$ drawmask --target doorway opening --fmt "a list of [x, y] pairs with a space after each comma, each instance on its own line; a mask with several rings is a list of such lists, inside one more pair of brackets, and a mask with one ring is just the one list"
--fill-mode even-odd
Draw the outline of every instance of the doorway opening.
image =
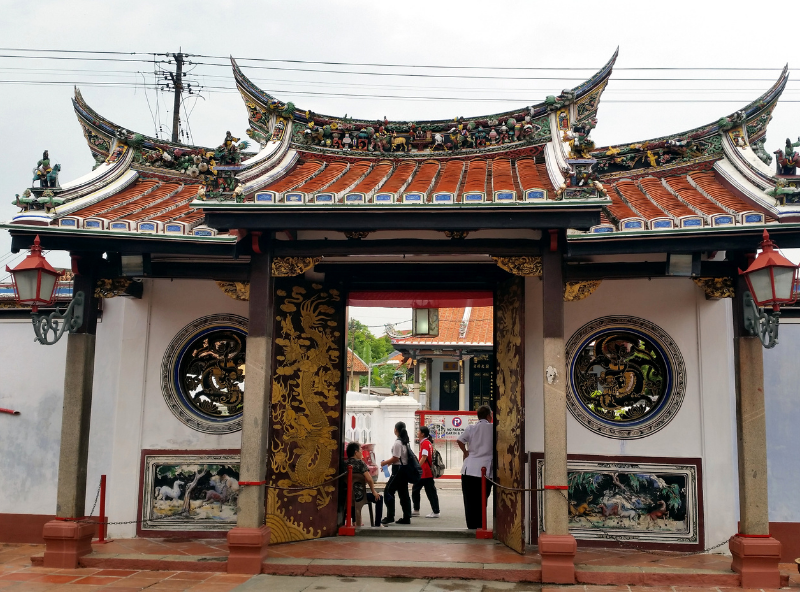
[[[391, 470], [380, 468], [380, 462], [391, 458], [395, 424], [400, 420], [406, 424], [413, 452], [419, 457], [421, 445], [417, 435], [421, 426], [427, 428], [445, 465], [444, 474], [435, 480], [439, 517], [427, 517], [435, 512], [424, 488], [418, 491], [419, 505], [414, 507], [416, 494], [412, 494], [412, 510], [419, 509], [412, 517], [410, 525], [390, 524], [385, 528], [371, 527], [368, 506], [362, 508], [362, 527], [357, 529], [357, 535], [382, 535], [405, 531], [410, 535], [430, 531], [475, 537], [466, 527], [460, 476], [464, 458], [455, 440], [467, 427], [477, 421], [476, 409], [485, 403], [494, 411], [494, 312], [492, 291], [353, 291], [348, 295], [346, 383], [343, 436], [343, 449], [352, 441], [361, 443], [364, 460], [382, 496]], [[487, 509], [487, 524], [493, 523], [493, 503], [490, 498]], [[395, 519], [403, 515], [399, 498], [395, 498]], [[381, 514], [387, 515], [385, 503]]]

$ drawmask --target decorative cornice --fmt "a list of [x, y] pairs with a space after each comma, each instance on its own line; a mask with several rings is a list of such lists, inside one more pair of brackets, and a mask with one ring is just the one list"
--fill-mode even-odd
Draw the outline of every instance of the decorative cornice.
[[467, 237], [473, 230], [444, 230], [442, 231], [448, 239], [466, 239]]
[[304, 273], [319, 263], [322, 257], [275, 257], [272, 263], [272, 275], [275, 277], [293, 277]]
[[594, 293], [602, 282], [602, 280], [589, 280], [585, 281], [571, 281], [565, 283], [564, 296], [564, 301], [569, 302], [582, 300]]
[[723, 298], [735, 298], [735, 291], [732, 278], [728, 277], [710, 278], [712, 277], [696, 277], [691, 279], [704, 291], [707, 300], [715, 300]]
[[359, 230], [355, 231], [347, 231], [343, 232], [348, 239], [366, 239], [370, 233], [374, 233], [374, 230]]
[[106, 278], [97, 280], [97, 287], [95, 288], [94, 295], [95, 298], [112, 298], [123, 294], [131, 284], [133, 281], [129, 278]]
[[234, 282], [216, 281], [216, 283], [223, 293], [224, 293], [235, 300], [242, 301], [249, 301], [250, 286], [250, 282]]
[[499, 267], [510, 273], [520, 276], [542, 276], [542, 258], [538, 256], [493, 257], [493, 259]]

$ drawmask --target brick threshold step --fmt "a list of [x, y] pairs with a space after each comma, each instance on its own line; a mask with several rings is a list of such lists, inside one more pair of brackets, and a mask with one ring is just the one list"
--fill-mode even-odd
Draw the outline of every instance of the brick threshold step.
[[[489, 581], [524, 582], [541, 583], [541, 569], [539, 564], [475, 563], [392, 561], [371, 561], [336, 559], [268, 558], [262, 565], [261, 573], [276, 575], [360, 577], [396, 577], [430, 579], [471, 579]], [[737, 587], [741, 585], [740, 576], [732, 571], [630, 566], [599, 566], [578, 564], [576, 568], [576, 583], [594, 585], [682, 586], [721, 587]], [[179, 555], [156, 555], [95, 553], [80, 558], [80, 566], [90, 568], [162, 571], [226, 572], [228, 558]], [[44, 558], [42, 554], [31, 557], [33, 566], [41, 566]]]

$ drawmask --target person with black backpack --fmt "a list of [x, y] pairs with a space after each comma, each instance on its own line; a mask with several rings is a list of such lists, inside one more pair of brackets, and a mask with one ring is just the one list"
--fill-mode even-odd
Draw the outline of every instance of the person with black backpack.
[[420, 491], [423, 487], [433, 512], [427, 515], [426, 518], [440, 518], [440, 512], [438, 496], [435, 484], [434, 474], [432, 470], [434, 453], [433, 440], [428, 427], [422, 425], [418, 431], [418, 439], [420, 442], [420, 448], [419, 461], [422, 471], [422, 476], [420, 480], [412, 486], [412, 497], [413, 509], [412, 516], [420, 516], [420, 510], [421, 496]]
[[[398, 524], [411, 524], [411, 502], [408, 489], [409, 483], [414, 484], [421, 479], [421, 470], [415, 455], [410, 448], [410, 442], [405, 423], [397, 421], [394, 431], [397, 438], [392, 447], [392, 457], [381, 462], [381, 467], [391, 464], [391, 475], [384, 489], [384, 502], [388, 513], [381, 521], [384, 525], [396, 522]], [[395, 522], [395, 502], [394, 499], [395, 493], [399, 498], [403, 517]]]

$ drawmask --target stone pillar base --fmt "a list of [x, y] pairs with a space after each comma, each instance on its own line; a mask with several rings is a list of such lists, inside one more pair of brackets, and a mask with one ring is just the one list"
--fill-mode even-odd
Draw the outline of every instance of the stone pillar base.
[[226, 571], [230, 574], [260, 574], [263, 560], [267, 557], [270, 534], [270, 529], [265, 525], [259, 528], [241, 528], [237, 527], [229, 530], [227, 537], [229, 553]]
[[92, 552], [91, 541], [95, 531], [95, 525], [91, 523], [79, 523], [71, 521], [52, 520], [46, 523], [43, 529], [43, 537], [45, 541], [45, 550], [43, 560], [43, 566], [50, 568], [74, 569], [79, 567], [79, 558]]
[[779, 564], [781, 556], [781, 543], [774, 538], [744, 537], [737, 534], [730, 539], [729, 548], [733, 557], [731, 569], [741, 575], [741, 583], [743, 588], [767, 588], [776, 589], [781, 587]]
[[576, 583], [574, 560], [577, 550], [577, 544], [575, 538], [571, 535], [554, 535], [543, 533], [538, 536], [538, 547], [541, 558], [542, 578], [542, 583], [572, 584]]

